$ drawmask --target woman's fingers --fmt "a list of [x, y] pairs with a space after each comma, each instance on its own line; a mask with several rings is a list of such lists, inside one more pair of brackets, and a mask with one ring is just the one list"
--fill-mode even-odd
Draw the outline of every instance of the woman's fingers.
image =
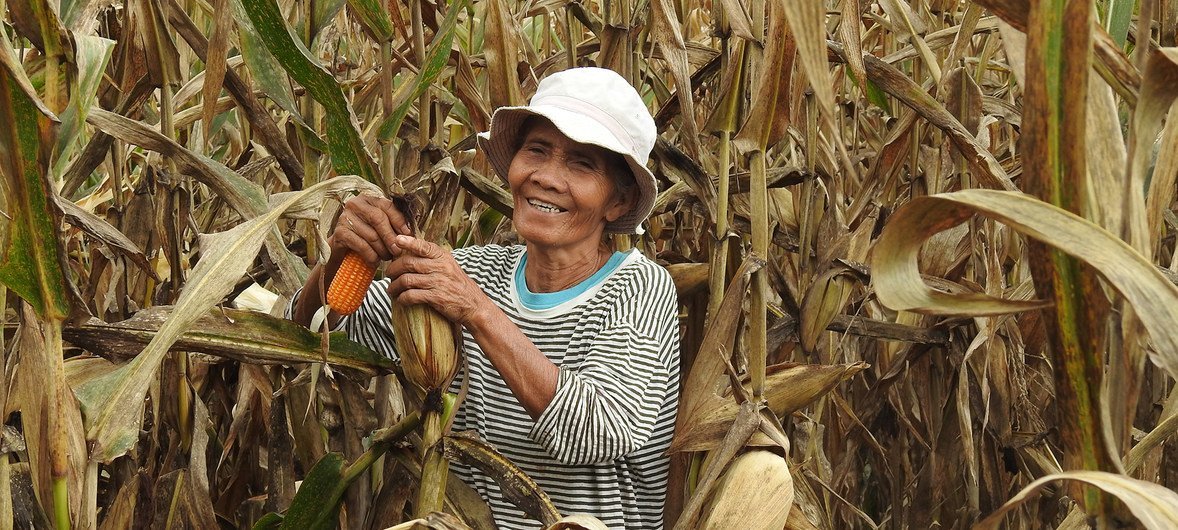
[[449, 252], [437, 245], [424, 240], [409, 236], [399, 235], [394, 238], [394, 245], [400, 249], [413, 255], [429, 259], [440, 259]]
[[[343, 227], [337, 226], [333, 232], [329, 241], [333, 254], [340, 252], [345, 252], [349, 251], [358, 254], [366, 263], [375, 264], [382, 260], [389, 259], [387, 252], [381, 252], [367, 239], [345, 224]], [[385, 246], [379, 245], [382, 250]]]
[[390, 260], [400, 252], [393, 239], [400, 233], [411, 233], [406, 217], [386, 198], [360, 195], [347, 201], [333, 230], [333, 250], [352, 250], [366, 256], [376, 256], [372, 263], [380, 260]]
[[402, 304], [428, 304], [452, 321], [463, 324], [475, 313], [486, 296], [464, 272], [448, 250], [429, 242], [406, 236], [398, 236], [395, 241], [401, 252], [386, 268], [386, 274], [391, 279], [388, 289], [389, 295]]

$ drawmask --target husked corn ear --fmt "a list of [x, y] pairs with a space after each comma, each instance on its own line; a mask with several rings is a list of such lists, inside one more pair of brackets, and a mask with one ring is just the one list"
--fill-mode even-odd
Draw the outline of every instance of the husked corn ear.
[[712, 497], [701, 512], [701, 529], [723, 529], [740, 528], [752, 530], [779, 530], [784, 527], [793, 503], [794, 493], [793, 482], [785, 459], [769, 450], [755, 449], [738, 456], [715, 484], [712, 490]]
[[405, 305], [393, 301], [391, 315], [395, 341], [400, 354], [402, 368], [407, 379], [427, 393], [447, 387], [455, 375], [458, 367], [461, 341], [461, 329], [431, 307], [425, 304]]
[[354, 252], [349, 252], [345, 256], [339, 268], [334, 277], [327, 293], [327, 302], [336, 313], [347, 315], [357, 310], [360, 305], [375, 274], [375, 268], [367, 263]]

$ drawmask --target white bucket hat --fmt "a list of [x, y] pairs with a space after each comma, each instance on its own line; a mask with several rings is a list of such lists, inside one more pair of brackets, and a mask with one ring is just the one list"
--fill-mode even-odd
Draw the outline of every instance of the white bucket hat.
[[630, 167], [638, 192], [632, 209], [614, 221], [605, 224], [605, 231], [611, 233], [643, 233], [640, 225], [651, 213], [657, 191], [655, 177], [646, 166], [657, 135], [656, 125], [642, 98], [629, 82], [612, 70], [592, 67], [584, 67], [565, 70], [551, 75], [541, 81], [528, 106], [498, 108], [492, 116], [490, 131], [479, 135], [477, 142], [500, 177], [506, 179], [511, 162], [518, 147], [519, 128], [529, 116], [537, 115], [546, 118], [567, 137], [576, 142], [599, 146], [622, 155]]

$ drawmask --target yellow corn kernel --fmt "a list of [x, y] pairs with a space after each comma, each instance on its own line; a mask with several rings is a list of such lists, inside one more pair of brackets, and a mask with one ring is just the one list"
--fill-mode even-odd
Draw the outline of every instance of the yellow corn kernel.
[[358, 309], [375, 274], [375, 268], [367, 263], [357, 254], [349, 251], [345, 256], [334, 277], [327, 293], [327, 303], [335, 313], [346, 315], [350, 314]]

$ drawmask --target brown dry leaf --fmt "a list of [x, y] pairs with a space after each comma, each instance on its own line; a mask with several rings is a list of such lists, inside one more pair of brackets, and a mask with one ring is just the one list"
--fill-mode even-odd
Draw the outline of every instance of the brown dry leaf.
[[1016, 301], [977, 293], [949, 294], [933, 290], [921, 278], [916, 262], [921, 243], [933, 234], [961, 223], [978, 214], [1000, 221], [1016, 231], [1078, 258], [1096, 269], [1135, 309], [1154, 344], [1151, 354], [1154, 361], [1172, 376], [1178, 376], [1178, 330], [1172, 324], [1178, 321], [1178, 289], [1151, 263], [1118, 238], [1085, 219], [1021, 193], [986, 190], [967, 190], [914, 199], [892, 217], [874, 248], [873, 277], [879, 301], [890, 308], [939, 315], [998, 315], [1043, 307], [1043, 301]]
[[[54, 513], [53, 488], [54, 480], [64, 478], [69, 497], [69, 516], [76, 523], [92, 520], [92, 514], [83, 514], [83, 486], [88, 454], [80, 410], [67, 383], [62, 358], [60, 330], [52, 331], [59, 323], [40, 321], [28, 304], [22, 304], [21, 325], [15, 351], [21, 352], [15, 374], [15, 383], [8, 400], [9, 406], [18, 407], [21, 413], [21, 423], [26, 440], [32, 481], [47, 514]], [[47, 336], [51, 333], [58, 333], [56, 341]]]
[[1143, 75], [1143, 81], [1137, 106], [1134, 110], [1130, 133], [1129, 155], [1130, 171], [1125, 183], [1127, 192], [1124, 215], [1129, 244], [1143, 254], [1147, 255], [1152, 251], [1145, 199], [1141, 194], [1146, 192], [1146, 174], [1152, 153], [1152, 148], [1162, 127], [1163, 121], [1178, 94], [1178, 47], [1157, 49], [1151, 53]]
[[1166, 208], [1171, 204], [1175, 196], [1175, 185], [1178, 180], [1178, 106], [1171, 106], [1158, 148], [1158, 156], [1148, 192], [1146, 208], [1151, 239], [1151, 251], [1156, 251], [1162, 240], [1164, 234], [1162, 217]]
[[947, 89], [944, 104], [947, 110], [962, 124], [966, 131], [976, 137], [982, 113], [982, 91], [967, 69], [960, 67], [950, 69], [943, 82]]
[[485, 42], [491, 44], [484, 49], [484, 54], [487, 65], [487, 81], [491, 108], [496, 109], [503, 106], [515, 106], [523, 104], [525, 100], [519, 81], [516, 68], [519, 54], [518, 45], [518, 33], [508, 5], [504, 0], [488, 0], [486, 5]]
[[761, 57], [761, 64], [751, 70], [759, 73], [753, 83], [753, 92], [748, 107], [758, 111], [748, 113], [748, 119], [733, 140], [733, 145], [744, 152], [763, 151], [781, 140], [790, 122], [792, 110], [789, 104], [791, 93], [791, 77], [798, 43], [785, 19], [785, 11], [778, 2], [769, 2], [768, 7], [769, 26], [764, 55], [752, 53], [752, 57]]
[[[865, 363], [831, 365], [797, 364], [769, 366], [767, 370], [764, 395], [769, 410], [778, 416], [784, 416], [810, 404], [830, 391], [839, 383], [869, 368]], [[692, 415], [690, 422], [677, 422], [675, 434], [668, 452], [715, 450], [739, 413], [740, 407], [729, 393], [724, 395], [708, 394], [696, 406], [696, 413]], [[754, 445], [768, 445], [774, 443], [767, 438], [756, 437]], [[696, 365], [700, 365], [705, 359], [697, 356]]]
[[1118, 112], [1112, 89], [1090, 73], [1086, 130], [1088, 148], [1091, 155], [1088, 159], [1088, 185], [1089, 197], [1085, 205], [1089, 211], [1085, 211], [1085, 216], [1115, 234], [1120, 234], [1123, 220], [1122, 210], [1124, 206], [1123, 197], [1126, 190], [1124, 183], [1124, 174], [1126, 166], [1126, 146], [1122, 135]]
[[674, 2], [670, 0], [652, 0], [651, 5], [651, 31], [670, 69], [671, 75], [674, 80], [680, 108], [680, 119], [679, 124], [682, 129], [678, 137], [683, 144], [687, 153], [695, 159], [699, 158], [701, 151], [699, 143], [698, 126], [695, 120], [694, 100], [692, 94], [691, 74], [689, 70], [686, 47]]
[[157, 281], [161, 280], [149, 263], [142, 250], [129, 238], [102, 218], [80, 207], [72, 202], [54, 194], [53, 199], [62, 211], [63, 216], [66, 221], [85, 232], [112, 250], [117, 251]]
[[1178, 493], [1161, 485], [1136, 479], [1122, 475], [1097, 471], [1070, 471], [1045, 476], [1026, 486], [1022, 491], [985, 519], [973, 526], [973, 530], [987, 530], [1001, 528], [1005, 514], [1022, 504], [1052, 482], [1060, 480], [1078, 481], [1093, 485], [1121, 500], [1148, 530], [1170, 530], [1178, 527]]
[[202, 129], [205, 146], [211, 145], [211, 132], [213, 120], [217, 114], [217, 103], [221, 90], [227, 68], [227, 57], [230, 45], [229, 38], [233, 23], [232, 10], [228, 0], [212, 0], [214, 18], [212, 31], [205, 60], [204, 81], [202, 89]]
[[840, 44], [847, 50], [847, 65], [862, 91], [866, 91], [867, 78], [863, 59], [861, 21], [860, 21], [862, 10], [860, 0], [842, 0], [841, 7], [841, 16], [838, 35]]
[[118, 492], [112, 505], [105, 510], [104, 516], [99, 526], [99, 530], [124, 530], [133, 527], [135, 512], [139, 495], [140, 475], [136, 474], [131, 479], [124, 483]]
[[942, 129], [957, 148], [964, 155], [975, 178], [988, 187], [1010, 190], [1018, 189], [992, 154], [973, 137], [958, 120], [910, 78], [892, 66], [870, 55], [865, 55], [864, 59], [869, 77], [878, 84], [880, 88], [903, 102], [934, 125]]
[[707, 329], [695, 361], [683, 383], [676, 422], [676, 439], [680, 439], [680, 433], [689, 426], [694, 425], [710, 401], [727, 386], [727, 381], [722, 378], [726, 361], [724, 352], [731, 352], [738, 328], [750, 276], [764, 265], [764, 260], [754, 255], [749, 255], [735, 273], [722, 302]]
[[832, 267], [815, 279], [807, 291], [800, 305], [800, 321], [798, 327], [799, 336], [803, 350], [808, 353], [815, 352], [820, 338], [837, 315], [841, 313], [854, 287], [853, 278], [846, 269], [839, 267]]
[[761, 36], [753, 34], [750, 16], [744, 3], [738, 0], [721, 0], [720, 3], [727, 22], [735, 35], [740, 38], [752, 42], [761, 42]]
[[841, 136], [835, 96], [827, 59], [825, 31], [825, 11], [822, 3], [805, 1], [799, 2], [770, 2], [771, 10], [783, 7], [785, 18], [796, 42], [798, 59], [801, 71], [814, 91], [825, 127], [828, 141], [836, 144], [839, 151], [845, 148], [840, 140]]
[[668, 265], [667, 269], [671, 276], [679, 298], [683, 299], [707, 286], [710, 273], [710, 266], [706, 263], [683, 263]]

